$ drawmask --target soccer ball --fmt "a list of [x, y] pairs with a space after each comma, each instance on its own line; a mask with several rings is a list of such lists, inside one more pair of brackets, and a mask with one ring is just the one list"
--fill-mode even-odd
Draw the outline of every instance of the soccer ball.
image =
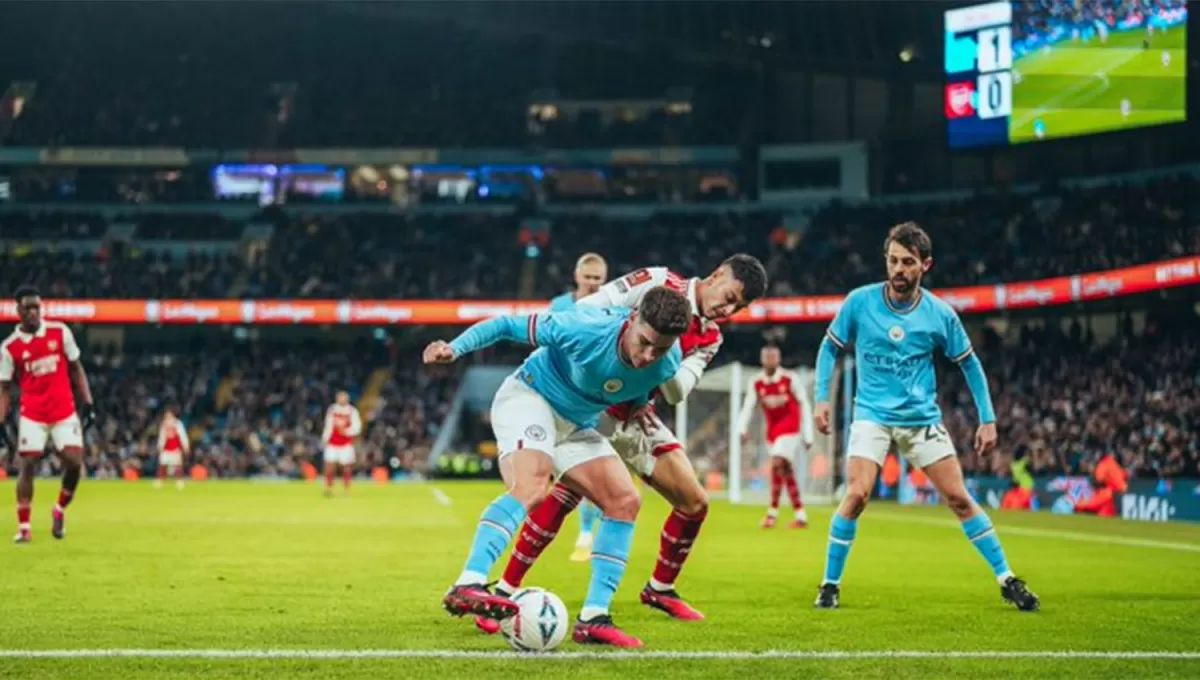
[[519, 606], [519, 613], [501, 622], [501, 630], [504, 637], [515, 650], [526, 652], [547, 652], [556, 648], [564, 641], [569, 625], [569, 614], [562, 600], [554, 594], [541, 588], [524, 588], [514, 593], [511, 599]]

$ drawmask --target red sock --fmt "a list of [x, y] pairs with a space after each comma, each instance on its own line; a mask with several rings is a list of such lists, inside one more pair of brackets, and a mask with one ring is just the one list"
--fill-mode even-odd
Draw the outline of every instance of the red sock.
[[781, 494], [782, 476], [777, 467], [773, 465], [771, 471], [770, 502], [770, 508], [777, 510], [779, 506], [780, 494]]
[[351, 468], [345, 467], [343, 470], [343, 480], [344, 488], [348, 490], [351, 486], [353, 472]]
[[160, 481], [165, 478], [167, 473], [167, 466], [159, 464], [157, 472], [157, 477]]
[[789, 466], [784, 473], [786, 486], [788, 495], [792, 503], [793, 509], [799, 511], [803, 506], [795, 475], [793, 469]]
[[19, 528], [23, 530], [28, 530], [30, 525], [31, 513], [31, 504], [19, 501], [17, 505], [17, 513]]
[[186, 477], [185, 467], [181, 464], [175, 468], [175, 475], [177, 479], [182, 480]]
[[662, 586], [673, 586], [691, 551], [695, 540], [699, 533], [707, 514], [707, 510], [693, 516], [674, 510], [665, 522], [661, 536], [659, 556], [652, 579]]
[[73, 499], [74, 491], [66, 489], [60, 489], [56, 510], [65, 510], [70, 504]]
[[325, 475], [325, 480], [327, 489], [332, 489], [334, 481], [334, 470], [330, 469], [327, 469]]
[[561, 484], [556, 484], [546, 498], [526, 519], [513, 550], [503, 576], [504, 583], [514, 588], [519, 587], [528, 571], [543, 551], [553, 540], [562, 526], [565, 520], [581, 500], [580, 496]]

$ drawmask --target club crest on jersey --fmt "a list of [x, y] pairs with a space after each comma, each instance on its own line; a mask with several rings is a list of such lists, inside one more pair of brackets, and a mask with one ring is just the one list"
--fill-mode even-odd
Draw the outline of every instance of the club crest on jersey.
[[546, 430], [540, 426], [535, 424], [527, 427], [524, 432], [526, 437], [534, 441], [544, 441], [547, 435]]
[[614, 394], [620, 391], [624, 387], [623, 381], [614, 378], [608, 380], [603, 384], [603, 388], [607, 393]]
[[888, 334], [889, 338], [894, 342], [900, 342], [904, 339], [905, 335], [904, 329], [898, 326], [894, 326], [889, 329]]
[[57, 340], [49, 340], [47, 344], [49, 350], [53, 352], [53, 351], [57, 351], [58, 345]]

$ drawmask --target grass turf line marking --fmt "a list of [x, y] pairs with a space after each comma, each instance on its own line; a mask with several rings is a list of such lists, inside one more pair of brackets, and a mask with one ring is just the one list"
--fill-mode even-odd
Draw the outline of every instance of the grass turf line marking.
[[[1131, 547], [1150, 548], [1200, 553], [1200, 544], [1164, 541], [1118, 536], [1109, 536], [1071, 531], [1000, 525], [996, 529], [1000, 536], [1009, 535], [1056, 539]], [[903, 515], [884, 512], [877, 512], [870, 517], [877, 517], [889, 521], [904, 522], [949, 528], [961, 529], [961, 524], [956, 521]]]
[[1200, 661], [1200, 651], [1179, 652], [1163, 651], [939, 651], [917, 650], [841, 651], [792, 651], [772, 650], [760, 652], [738, 651], [559, 652], [544, 654], [531, 654], [501, 651], [434, 650], [348, 650], [160, 649], [4, 650], [0, 649], [0, 658], [42, 659], [123, 658], [160, 659], [287, 659], [320, 660], [399, 659], [512, 660], [566, 661], [573, 660], [730, 660], [745, 661], [786, 659], [790, 660], [971, 659], [1015, 660], [1030, 659], [1093, 660], [1165, 660]]
[[450, 497], [437, 487], [430, 487], [431, 493], [437, 503], [443, 506], [447, 506], [452, 505], [453, 501]]

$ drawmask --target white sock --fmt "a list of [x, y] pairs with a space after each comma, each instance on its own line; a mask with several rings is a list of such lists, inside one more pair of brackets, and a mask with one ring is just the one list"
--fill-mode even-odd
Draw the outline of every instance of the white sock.
[[778, 507], [772, 507], [767, 509], [767, 516], [774, 518], [778, 516]]
[[1006, 572], [996, 577], [999, 585], [1004, 586], [1008, 578], [1014, 577], [1014, 573], [1010, 571], [1006, 571]]
[[576, 547], [581, 547], [590, 546], [593, 541], [593, 534], [590, 532], [581, 532], [577, 538]]
[[26, 532], [31, 531], [31, 523], [27, 522], [25, 523], [20, 523], [18, 527], [19, 531]]
[[651, 578], [649, 584], [652, 589], [659, 592], [665, 592], [670, 590], [673, 588], [673, 584], [668, 584], [660, 582], [653, 578]]
[[608, 615], [608, 609], [599, 607], [589, 606], [585, 606], [581, 609], [579, 617], [581, 621], [589, 621], [598, 616]]
[[519, 588], [518, 586], [514, 586], [501, 578], [496, 587], [496, 591], [511, 595], [516, 592]]
[[807, 517], [805, 508], [800, 508], [795, 510], [795, 519], [803, 521], [807, 521]]
[[487, 575], [469, 571], [463, 571], [459, 578], [456, 581], [454, 585], [476, 585], [485, 584], [487, 581]]

